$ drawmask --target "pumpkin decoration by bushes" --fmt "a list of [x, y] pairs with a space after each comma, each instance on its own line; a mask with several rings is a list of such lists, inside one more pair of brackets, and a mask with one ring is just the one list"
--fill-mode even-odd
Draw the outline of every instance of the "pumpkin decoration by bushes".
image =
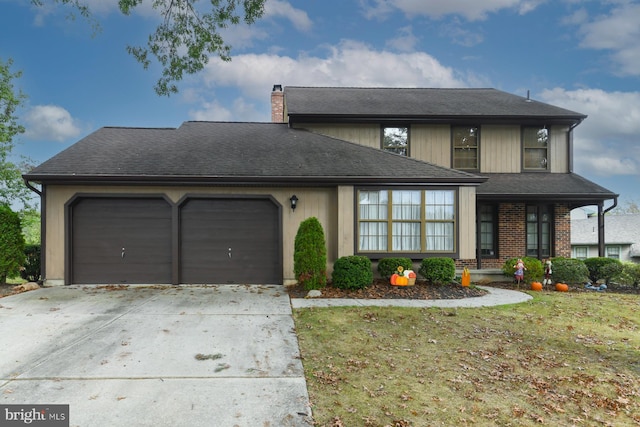
[[563, 292], [568, 292], [569, 287], [568, 286], [567, 284], [563, 283], [558, 283], [555, 285], [556, 291]]
[[412, 270], [405, 270], [403, 266], [399, 266], [396, 273], [391, 276], [390, 281], [391, 285], [398, 286], [411, 286], [415, 284], [415, 280], [416, 276]]
[[541, 282], [539, 282], [535, 281], [531, 283], [531, 290], [537, 291], [541, 291], [543, 288], [543, 286]]

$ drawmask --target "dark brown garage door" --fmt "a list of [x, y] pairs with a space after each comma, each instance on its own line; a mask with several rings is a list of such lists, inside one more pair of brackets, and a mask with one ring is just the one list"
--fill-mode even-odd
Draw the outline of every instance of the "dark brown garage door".
[[171, 205], [163, 198], [95, 198], [87, 197], [77, 199], [71, 207], [72, 276], [71, 282], [77, 284], [110, 284], [127, 283], [150, 284], [171, 284]]
[[271, 199], [265, 198], [242, 199], [236, 198], [194, 198], [186, 201], [180, 208], [180, 232], [181, 237], [180, 262], [180, 282], [191, 284], [238, 283], [254, 284], [259, 283], [278, 284], [282, 283], [282, 273], [280, 237], [280, 216], [279, 209]]

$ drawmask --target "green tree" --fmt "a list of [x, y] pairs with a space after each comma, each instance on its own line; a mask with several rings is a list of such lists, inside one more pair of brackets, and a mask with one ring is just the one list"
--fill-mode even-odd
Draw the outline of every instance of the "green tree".
[[14, 80], [21, 76], [21, 72], [14, 72], [10, 69], [13, 63], [11, 59], [4, 61], [0, 57], [0, 204], [10, 205], [18, 200], [29, 207], [32, 194], [24, 184], [22, 178], [23, 170], [27, 167], [26, 163], [19, 165], [11, 162], [9, 156], [15, 145], [14, 138], [25, 131], [23, 126], [19, 124], [16, 110], [24, 101], [25, 95], [14, 87]]
[[308, 290], [325, 288], [326, 284], [326, 265], [327, 259], [325, 239], [323, 228], [318, 219], [313, 216], [301, 222], [296, 235], [294, 245], [294, 272], [297, 280], [301, 284]]
[[[152, 7], [160, 13], [162, 18], [154, 33], [149, 35], [146, 46], [127, 46], [127, 50], [146, 69], [150, 66], [153, 57], [163, 66], [162, 75], [158, 80], [154, 88], [158, 95], [168, 95], [179, 92], [175, 83], [180, 81], [184, 74], [193, 74], [201, 71], [208, 62], [210, 55], [216, 55], [223, 61], [231, 61], [231, 46], [225, 42], [220, 34], [220, 30], [232, 25], [237, 25], [241, 23], [252, 24], [263, 16], [265, 0], [209, 0], [210, 6], [199, 8], [199, 0], [152, 0]], [[81, 0], [31, 0], [33, 5], [42, 6], [48, 2], [58, 3], [70, 6], [98, 28], [98, 24], [85, 1]], [[143, 0], [119, 0], [118, 5], [122, 14], [129, 15]]]
[[25, 244], [22, 232], [19, 215], [11, 210], [6, 204], [0, 204], [0, 284], [6, 283], [7, 277], [17, 276], [24, 262], [25, 258], [24, 248]]

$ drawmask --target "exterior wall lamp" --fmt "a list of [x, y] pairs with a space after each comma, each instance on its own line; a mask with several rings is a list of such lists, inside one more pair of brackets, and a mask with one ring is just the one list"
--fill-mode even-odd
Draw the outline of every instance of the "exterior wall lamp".
[[295, 194], [290, 197], [291, 208], [294, 212], [297, 206], [298, 199], [296, 195]]

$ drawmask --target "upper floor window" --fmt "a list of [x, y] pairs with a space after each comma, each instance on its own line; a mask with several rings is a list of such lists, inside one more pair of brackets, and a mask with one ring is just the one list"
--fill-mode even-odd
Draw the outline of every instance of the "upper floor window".
[[391, 152], [405, 156], [409, 155], [408, 127], [382, 127], [382, 149]]
[[523, 147], [524, 169], [531, 170], [548, 170], [549, 140], [549, 131], [546, 127], [523, 127]]
[[466, 126], [452, 126], [453, 146], [453, 168], [458, 169], [465, 169], [478, 170], [478, 157], [479, 131], [478, 127]]
[[442, 252], [451, 253], [455, 250], [456, 208], [456, 192], [452, 190], [359, 190], [358, 195], [358, 251], [384, 253], [392, 252], [409, 253]]

